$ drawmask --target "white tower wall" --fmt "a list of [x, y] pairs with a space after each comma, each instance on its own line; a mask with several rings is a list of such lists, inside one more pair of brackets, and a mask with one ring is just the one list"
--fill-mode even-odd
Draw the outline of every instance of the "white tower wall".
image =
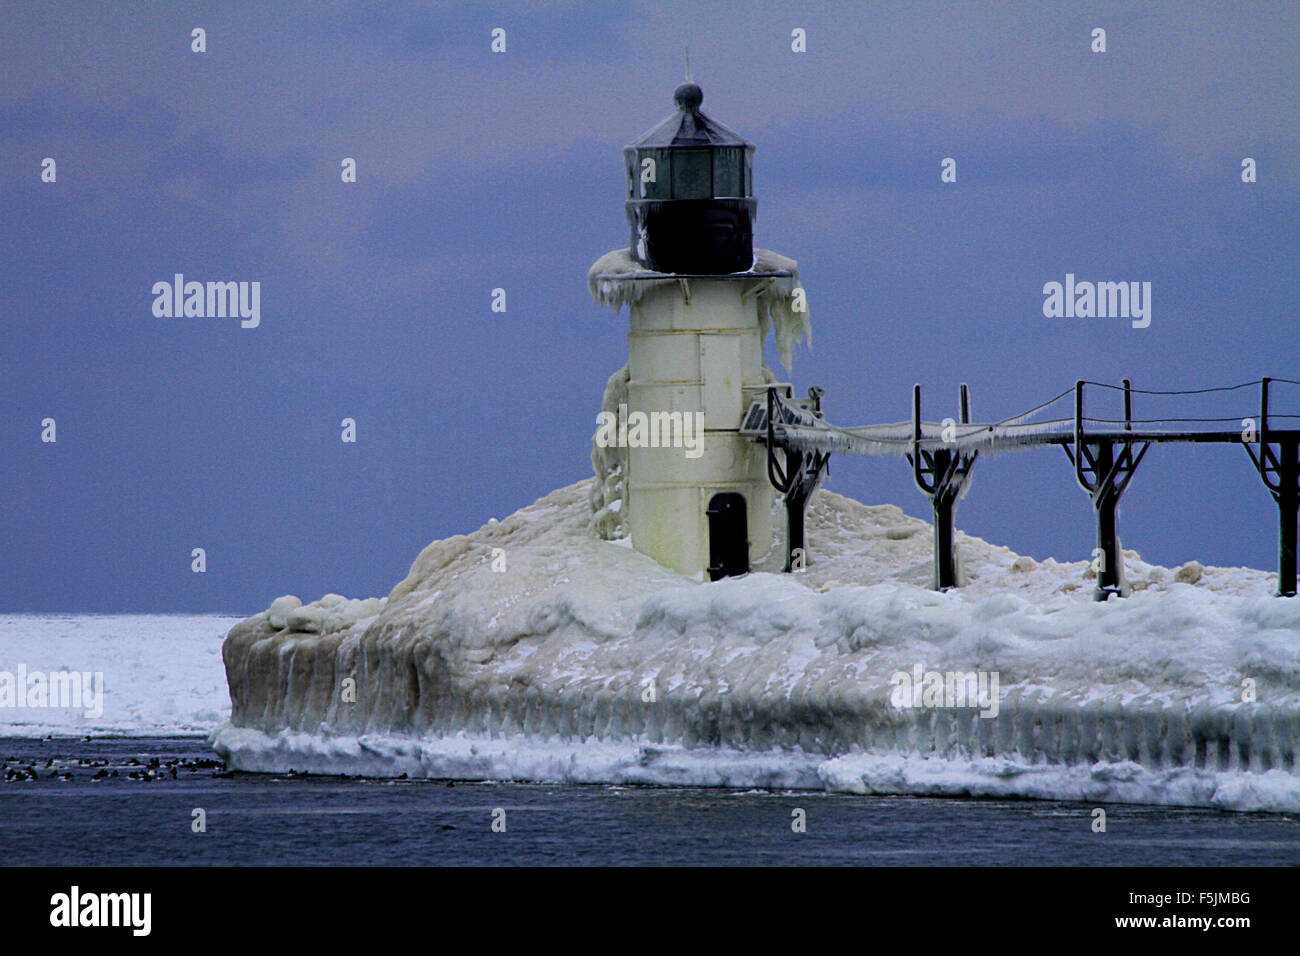
[[758, 305], [753, 293], [756, 279], [686, 279], [649, 288], [630, 308], [628, 414], [666, 412], [703, 413], [705, 430], [702, 456], [688, 459], [684, 447], [629, 448], [628, 493], [629, 529], [633, 546], [666, 566], [692, 576], [706, 572], [710, 557], [709, 526], [706, 509], [715, 493], [736, 492], [745, 498], [751, 561], [761, 558], [770, 547], [772, 490], [767, 477], [764, 448], [740, 438], [737, 429], [749, 399], [745, 389], [760, 390], [764, 384]]

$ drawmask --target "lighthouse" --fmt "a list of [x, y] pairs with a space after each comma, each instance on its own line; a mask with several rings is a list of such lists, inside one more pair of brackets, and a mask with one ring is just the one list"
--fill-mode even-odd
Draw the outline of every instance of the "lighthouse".
[[772, 494], [765, 449], [740, 435], [743, 413], [773, 385], [790, 394], [763, 363], [763, 343], [772, 329], [787, 367], [794, 341], [810, 333], [807, 308], [795, 261], [753, 246], [753, 228], [756, 212], [753, 175], [754, 145], [701, 111], [702, 89], [689, 81], [674, 91], [675, 113], [624, 149], [629, 247], [603, 255], [588, 271], [588, 287], [598, 302], [629, 310], [628, 363], [609, 379], [593, 444], [593, 527], [607, 539], [629, 538], [634, 549], [685, 575], [713, 579], [745, 573], [772, 548]]

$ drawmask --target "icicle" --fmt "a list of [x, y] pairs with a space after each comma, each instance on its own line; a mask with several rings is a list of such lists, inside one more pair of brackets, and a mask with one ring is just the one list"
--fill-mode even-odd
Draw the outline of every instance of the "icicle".
[[[756, 284], [745, 294], [756, 299], [761, 338], [765, 342], [769, 332], [774, 334], [781, 362], [787, 371], [791, 370], [794, 345], [802, 340], [811, 346], [811, 320], [800, 282], [797, 261], [767, 250], [756, 249], [750, 273], [735, 273], [736, 277], [755, 274]], [[611, 251], [599, 258], [589, 270], [587, 280], [590, 293], [595, 301], [619, 311], [636, 303], [651, 289], [677, 282], [679, 277], [648, 270], [632, 256], [629, 249]], [[772, 272], [790, 273], [782, 276], [763, 275]]]
[[[593, 433], [591, 459], [596, 479], [592, 486], [590, 500], [593, 516], [589, 525], [594, 534], [605, 540], [615, 540], [626, 537], [628, 512], [626, 491], [627, 463], [626, 449], [601, 446], [597, 440], [599, 429]], [[602, 402], [602, 411], [617, 414], [619, 406], [628, 402], [629, 369], [626, 364], [608, 379]]]

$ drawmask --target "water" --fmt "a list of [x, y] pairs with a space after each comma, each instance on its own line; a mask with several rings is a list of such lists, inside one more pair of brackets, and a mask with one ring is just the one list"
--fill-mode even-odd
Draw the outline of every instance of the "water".
[[[0, 860], [9, 865], [269, 864], [286, 865], [605, 865], [1252, 865], [1293, 865], [1300, 861], [1300, 817], [1107, 805], [1107, 833], [1092, 833], [1092, 806], [1068, 803], [853, 796], [806, 792], [384, 780], [226, 773], [201, 738], [0, 739], [5, 781], [0, 786]], [[205, 810], [207, 833], [193, 833], [194, 809]], [[796, 808], [806, 812], [806, 833], [791, 831]], [[506, 832], [492, 832], [493, 810], [504, 809]], [[38, 780], [20, 779], [34, 765]]]

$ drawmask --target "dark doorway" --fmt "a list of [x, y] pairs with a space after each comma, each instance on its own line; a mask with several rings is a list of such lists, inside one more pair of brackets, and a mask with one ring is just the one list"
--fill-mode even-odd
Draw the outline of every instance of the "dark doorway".
[[706, 510], [709, 528], [710, 565], [708, 569], [710, 580], [716, 581], [723, 577], [742, 575], [749, 572], [749, 542], [747, 538], [747, 520], [745, 499], [740, 493], [720, 493], [713, 496]]

